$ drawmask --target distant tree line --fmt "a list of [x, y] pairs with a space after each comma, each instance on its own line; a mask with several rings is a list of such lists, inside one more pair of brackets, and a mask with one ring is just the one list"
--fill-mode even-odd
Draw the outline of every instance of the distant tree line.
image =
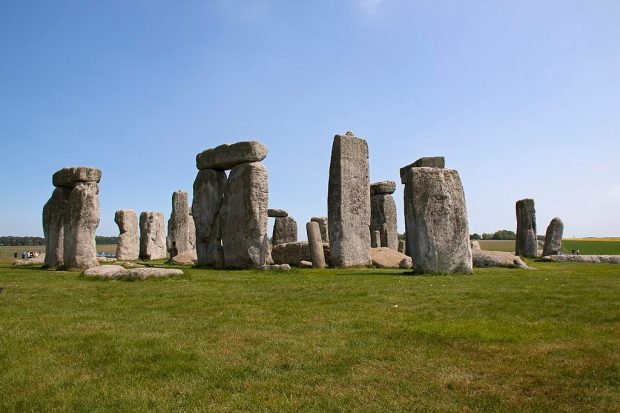
[[[45, 239], [42, 237], [35, 237], [13, 236], [0, 236], [0, 246], [41, 246], [45, 245]], [[96, 236], [96, 245], [113, 244], [117, 244], [118, 240], [118, 237], [106, 236]]]
[[475, 233], [470, 235], [470, 239], [475, 240], [515, 240], [516, 236], [515, 232], [507, 230], [499, 230], [494, 233], [483, 233], [482, 235]]

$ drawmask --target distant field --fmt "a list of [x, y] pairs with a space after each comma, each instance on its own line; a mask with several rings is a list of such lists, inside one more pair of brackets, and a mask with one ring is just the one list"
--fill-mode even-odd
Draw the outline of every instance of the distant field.
[[[45, 245], [41, 246], [0, 246], [0, 260], [5, 262], [12, 261], [14, 257], [14, 253], [17, 252], [19, 256], [22, 251], [38, 251], [44, 254], [45, 250]], [[109, 245], [97, 245], [97, 252], [103, 252], [116, 253], [116, 246], [114, 243]]]
[[480, 242], [482, 250], [495, 251], [514, 252], [515, 248], [515, 240], [481, 240]]
[[620, 255], [620, 241], [608, 241], [605, 239], [589, 239], [585, 240], [571, 239], [565, 239], [562, 243], [562, 247], [565, 252], [570, 252], [574, 249], [578, 249], [581, 255]]

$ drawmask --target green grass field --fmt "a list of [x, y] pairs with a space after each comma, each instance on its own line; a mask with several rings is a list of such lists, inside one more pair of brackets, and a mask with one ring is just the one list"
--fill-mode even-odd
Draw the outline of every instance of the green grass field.
[[562, 249], [566, 252], [570, 253], [574, 249], [579, 250], [582, 255], [620, 255], [620, 241], [577, 240], [566, 239], [562, 241]]
[[287, 412], [531, 412], [617, 412], [620, 408], [620, 267], [609, 265], [541, 263], [529, 261], [536, 271], [496, 269], [477, 270], [473, 276], [407, 276], [396, 270], [295, 270], [290, 273], [188, 269], [186, 278], [143, 282], [93, 281], [80, 278], [79, 274], [0, 265], [0, 412], [232, 411]]

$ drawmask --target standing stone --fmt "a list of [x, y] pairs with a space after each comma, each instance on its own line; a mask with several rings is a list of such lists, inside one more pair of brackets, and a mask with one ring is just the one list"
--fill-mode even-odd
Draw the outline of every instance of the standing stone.
[[547, 229], [545, 239], [542, 256], [558, 255], [560, 253], [564, 227], [564, 225], [561, 219], [557, 217], [552, 219]]
[[64, 220], [67, 201], [72, 188], [60, 187], [54, 190], [52, 196], [45, 205], [43, 209], [43, 223], [44, 235], [46, 243], [46, 251], [44, 264], [49, 267], [55, 267], [63, 265], [64, 261]]
[[328, 217], [312, 217], [310, 222], [315, 222], [319, 224], [322, 242], [325, 243], [329, 243], [328, 222]]
[[[194, 245], [195, 235], [191, 234], [195, 230], [190, 222], [191, 218], [188, 202], [188, 193], [183, 191], [175, 191], [172, 197], [172, 210], [170, 218], [168, 222], [168, 235], [166, 239], [167, 250], [170, 251], [170, 258], [185, 252], [194, 250]], [[176, 254], [172, 254], [173, 250]]]
[[292, 242], [296, 242], [298, 237], [298, 232], [297, 223], [292, 217], [288, 216], [286, 217], [279, 217], [275, 218], [275, 224], [274, 224], [272, 241], [273, 245]]
[[535, 208], [533, 199], [524, 199], [516, 202], [516, 208], [517, 228], [515, 248], [515, 254], [524, 257], [537, 257], [537, 251], [536, 226]]
[[221, 249], [220, 210], [223, 198], [224, 186], [227, 179], [225, 172], [211, 169], [199, 170], [193, 185], [193, 193], [192, 214], [195, 225], [195, 241], [197, 256], [198, 265], [215, 265]]
[[64, 245], [64, 263], [67, 268], [81, 268], [86, 269], [98, 266], [95, 237], [100, 218], [99, 201], [98, 196], [99, 190], [97, 182], [77, 182], [71, 191], [65, 212]]
[[398, 248], [398, 252], [403, 253], [401, 254], [406, 254], [406, 244], [404, 240], [399, 240]]
[[371, 199], [371, 221], [370, 225], [371, 233], [375, 231], [380, 231], [380, 246], [397, 250], [398, 246], [397, 217], [396, 205], [392, 195], [396, 189], [396, 184], [393, 180], [376, 183], [371, 185], [370, 189]]
[[164, 215], [160, 212], [150, 212], [146, 211], [141, 213], [140, 218], [140, 259], [147, 260], [156, 260], [166, 258], [166, 246], [164, 226]]
[[412, 251], [413, 267], [415, 272], [422, 273], [472, 273], [472, 253], [470, 247], [467, 214], [464, 192], [458, 172], [454, 170], [426, 167], [412, 167], [406, 174], [407, 197], [405, 201], [407, 213], [407, 243]]
[[377, 230], [371, 232], [371, 247], [374, 248], [379, 248], [382, 246], [381, 241], [381, 231]]
[[321, 236], [320, 227], [318, 223], [313, 221], [306, 223], [307, 236], [310, 250], [312, 266], [314, 268], [325, 268], [326, 266], [323, 244]]
[[329, 238], [331, 246], [331, 262], [333, 267], [346, 267], [367, 266], [371, 265], [370, 246], [370, 196], [368, 146], [365, 140], [356, 138], [351, 131], [344, 136], [337, 134], [334, 138], [331, 157], [328, 194], [328, 218]]
[[438, 156], [436, 157], [423, 157], [408, 165], [401, 168], [400, 171], [401, 183], [406, 185], [406, 176], [410, 168], [425, 167], [439, 168], [441, 169], [445, 168], [445, 158]]
[[116, 259], [123, 261], [128, 261], [137, 260], [139, 257], [139, 249], [140, 245], [139, 234], [139, 229], [137, 215], [135, 211], [131, 209], [122, 209], [116, 211], [114, 220], [119, 228], [119, 235], [116, 253]]
[[268, 254], [268, 240], [267, 231], [268, 213], [268, 176], [266, 167], [260, 162], [238, 164], [233, 168], [224, 186], [224, 196], [220, 214], [222, 233], [223, 257], [225, 268], [250, 268], [265, 265]]

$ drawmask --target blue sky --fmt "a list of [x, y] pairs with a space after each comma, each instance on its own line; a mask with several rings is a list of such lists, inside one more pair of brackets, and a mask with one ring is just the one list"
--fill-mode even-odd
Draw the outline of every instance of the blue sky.
[[371, 181], [396, 180], [400, 231], [404, 229], [399, 168], [423, 156], [445, 155], [447, 167], [459, 170], [465, 189], [472, 232], [492, 232], [498, 229], [515, 229], [514, 201], [526, 197], [535, 199], [540, 234], [554, 215], [565, 220], [565, 236], [620, 236], [620, 2], [615, 0], [441, 0], [340, 0], [301, 2], [287, 0], [115, 1], [19, 1], [0, 1], [0, 169], [4, 189], [1, 196], [0, 235], [42, 235], [41, 210], [52, 191], [51, 174], [62, 167], [84, 165], [102, 168], [100, 235], [117, 235], [113, 218], [115, 209], [160, 210], [169, 216], [172, 192], [181, 189], [190, 192], [196, 173], [195, 154], [218, 144], [254, 139], [264, 142], [271, 152], [265, 161], [270, 173], [270, 207], [287, 209], [299, 222], [300, 233], [311, 216], [326, 215], [327, 185], [332, 136], [351, 130], [369, 142]]

